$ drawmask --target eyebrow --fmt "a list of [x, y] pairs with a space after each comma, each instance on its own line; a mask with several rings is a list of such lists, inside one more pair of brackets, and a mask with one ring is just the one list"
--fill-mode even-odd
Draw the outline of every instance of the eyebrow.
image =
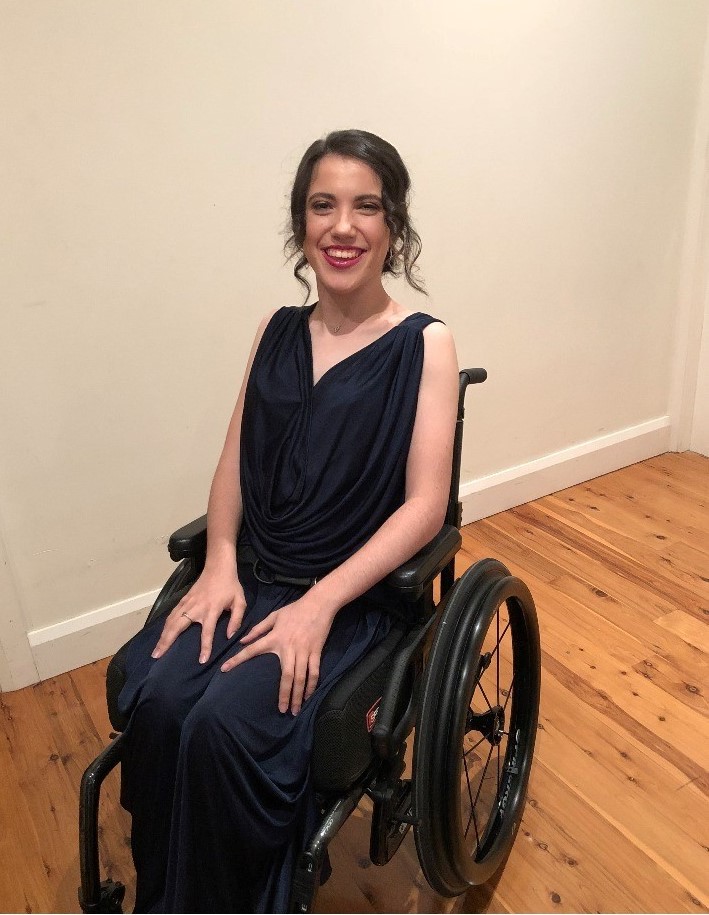
[[[369, 200], [372, 200], [382, 204], [382, 198], [375, 194], [363, 194], [355, 197], [354, 200], [357, 203]], [[328, 200], [336, 200], [336, 196], [333, 194], [325, 192], [317, 192], [308, 196], [308, 202], [309, 202], [317, 198], [324, 198]]]

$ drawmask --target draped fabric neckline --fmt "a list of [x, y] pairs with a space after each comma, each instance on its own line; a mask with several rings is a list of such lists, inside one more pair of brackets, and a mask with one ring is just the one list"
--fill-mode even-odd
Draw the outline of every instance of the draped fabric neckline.
[[306, 337], [308, 349], [308, 360], [310, 368], [310, 385], [313, 390], [322, 382], [324, 378], [344, 364], [348, 364], [353, 359], [369, 350], [408, 321], [421, 314], [420, 312], [415, 312], [406, 316], [398, 323], [391, 327], [378, 337], [336, 362], [322, 373], [319, 379], [315, 382], [312, 337], [310, 322], [310, 318], [317, 304], [317, 302], [304, 311], [307, 332]]
[[247, 541], [267, 569], [292, 577], [322, 577], [353, 554], [404, 503], [406, 464], [415, 419], [424, 352], [423, 329], [437, 319], [422, 313], [411, 314], [374, 340], [334, 364], [313, 384], [312, 348], [307, 320], [312, 309], [306, 306], [279, 309], [271, 318], [257, 347], [245, 393], [240, 456], [241, 489], [243, 502], [242, 547]]

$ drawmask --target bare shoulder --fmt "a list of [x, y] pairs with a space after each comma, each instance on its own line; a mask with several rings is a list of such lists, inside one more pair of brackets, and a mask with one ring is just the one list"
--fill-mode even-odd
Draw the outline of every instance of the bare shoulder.
[[257, 333], [257, 340], [262, 336], [265, 329], [273, 317], [279, 309], [277, 308], [273, 308], [263, 315], [258, 326]]
[[435, 320], [426, 326], [423, 331], [424, 338], [427, 340], [433, 340], [453, 342], [453, 336], [449, 328], [439, 320]]
[[419, 387], [417, 414], [410, 455], [416, 468], [420, 460], [424, 477], [432, 477], [431, 468], [438, 468], [433, 477], [443, 479], [450, 470], [454, 427], [458, 398], [458, 365], [453, 335], [447, 326], [437, 321], [429, 324], [422, 331], [424, 343], [423, 365]]
[[258, 326], [251, 348], [247, 362], [246, 370], [242, 386], [246, 383], [258, 348], [267, 326], [278, 309], [274, 308], [263, 316]]
[[264, 314], [262, 317], [257, 328], [251, 351], [251, 361], [255, 352], [268, 325], [273, 317], [279, 309], [275, 308]]
[[424, 345], [424, 363], [434, 363], [440, 367], [447, 366], [457, 372], [457, 359], [454, 338], [449, 328], [438, 320], [426, 326], [423, 331]]

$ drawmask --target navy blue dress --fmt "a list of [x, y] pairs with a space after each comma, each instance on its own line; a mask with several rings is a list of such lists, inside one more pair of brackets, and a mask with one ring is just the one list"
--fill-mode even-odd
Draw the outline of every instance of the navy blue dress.
[[[134, 637], [127, 658], [127, 682], [118, 700], [123, 712], [131, 716], [125, 732], [121, 801], [133, 818], [131, 842], [137, 876], [136, 911], [190, 912], [287, 911], [293, 864], [314, 825], [315, 810], [308, 776], [314, 721], [320, 702], [339, 677], [387, 634], [391, 625], [388, 610], [366, 595], [339, 610], [324, 645], [318, 688], [296, 716], [278, 711], [280, 664], [276, 654], [263, 654], [224, 674], [219, 666], [240, 649], [239, 639], [270, 612], [300, 598], [303, 588], [258, 582], [248, 565], [238, 564], [247, 606], [241, 629], [230, 639], [226, 638], [227, 612], [218, 621], [210, 660], [199, 665], [200, 626], [188, 628], [160, 660], [150, 659], [164, 622], [160, 619]], [[314, 384], [309, 319], [311, 308], [281, 308], [270, 320], [258, 348], [247, 385], [241, 436], [241, 486], [244, 514], [239, 544], [248, 542], [265, 567], [288, 577], [320, 577], [339, 565], [362, 545], [404, 501], [406, 462], [412, 434], [423, 361], [423, 329], [435, 319], [417, 312], [375, 341], [335, 365]]]

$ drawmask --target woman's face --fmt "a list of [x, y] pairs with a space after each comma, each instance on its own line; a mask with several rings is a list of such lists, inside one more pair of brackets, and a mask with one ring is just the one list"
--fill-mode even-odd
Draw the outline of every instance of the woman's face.
[[357, 159], [329, 154], [318, 161], [314, 169], [306, 201], [306, 228], [303, 251], [316, 276], [320, 296], [327, 292], [334, 296], [365, 294], [382, 291], [382, 269], [389, 249], [390, 233], [385, 220], [381, 180], [367, 164]]

